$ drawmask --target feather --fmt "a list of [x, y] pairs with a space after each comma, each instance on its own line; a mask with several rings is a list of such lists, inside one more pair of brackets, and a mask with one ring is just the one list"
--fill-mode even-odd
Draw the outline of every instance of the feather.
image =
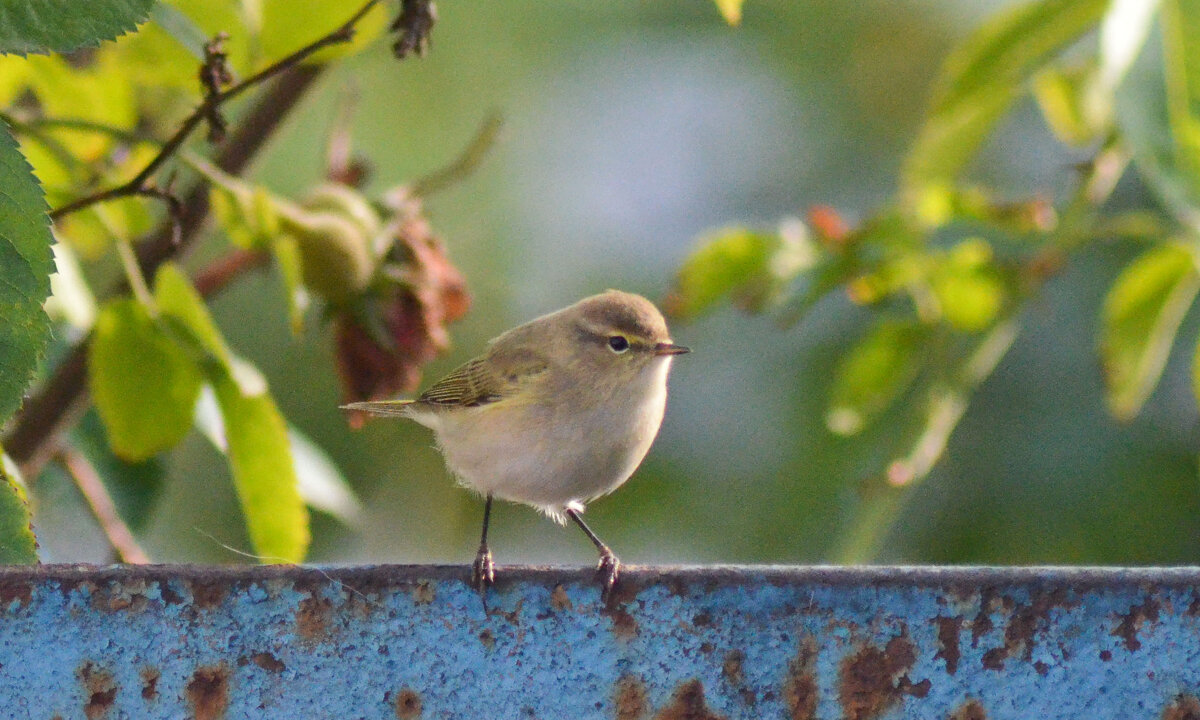
[[387, 400], [385, 401], [372, 401], [358, 402], [342, 405], [341, 409], [362, 411], [378, 416], [390, 416], [401, 417], [406, 415], [406, 409], [414, 402], [410, 400]]
[[544, 357], [534, 351], [522, 349], [493, 352], [486, 356], [474, 359], [461, 366], [436, 383], [419, 396], [416, 403], [438, 407], [476, 407], [492, 403], [514, 394], [520, 388], [542, 373], [549, 366]]

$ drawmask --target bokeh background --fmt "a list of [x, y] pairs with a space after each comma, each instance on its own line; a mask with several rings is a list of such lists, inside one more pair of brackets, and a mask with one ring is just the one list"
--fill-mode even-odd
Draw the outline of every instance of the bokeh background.
[[[940, 62], [955, 42], [1006, 3], [980, 0], [749, 0], [741, 28], [727, 27], [707, 0], [510, 2], [441, 4], [431, 52], [425, 59], [395, 63], [384, 42], [331, 68], [266, 150], [250, 175], [281, 194], [302, 195], [323, 173], [324, 141], [347, 87], [359, 94], [354, 144], [376, 169], [369, 188], [377, 192], [438, 168], [454, 158], [493, 109], [506, 120], [498, 144], [474, 176], [428, 200], [429, 215], [467, 279], [474, 301], [470, 315], [452, 327], [454, 349], [427, 369], [429, 381], [465, 361], [503, 329], [612, 286], [662, 300], [682, 259], [703, 232], [734, 223], [770, 228], [816, 204], [829, 204], [854, 221], [893, 194], [901, 158], [916, 133]], [[1024, 314], [1023, 334], [975, 398], [938, 468], [912, 493], [874, 561], [926, 563], [1186, 563], [1200, 553], [1197, 414], [1181, 352], [1140, 418], [1120, 425], [1106, 413], [1095, 347], [1097, 316], [1104, 290], [1138, 248], [1111, 243], [1075, 256]], [[626, 487], [589, 507], [588, 521], [627, 563], [812, 563], [836, 559], [866, 478], [876, 476], [900, 447], [889, 419], [859, 437], [838, 439], [823, 424], [831, 369], [862, 328], [866, 312], [835, 295], [794, 329], [727, 309], [672, 330], [694, 353], [676, 362], [666, 420], [650, 456]], [[278, 277], [254, 273], [220, 296], [212, 308], [230, 344], [265, 371], [284, 415], [331, 455], [365, 506], [357, 526], [316, 516], [312, 562], [469, 562], [476, 548], [482, 503], [448, 476], [425, 428], [381, 420], [352, 433], [339, 410], [331, 344], [314, 318], [303, 336], [291, 336]], [[156, 561], [245, 562], [233, 549], [249, 550], [224, 460], [197, 435], [169, 457], [171, 480], [142, 542]], [[1056, 143], [1028, 103], [991, 140], [970, 174], [1012, 196], [1062, 193], [1079, 157]], [[501, 504], [494, 513], [491, 539], [498, 563], [592, 563], [593, 547], [573, 528], [559, 528], [527, 508]], [[38, 522], [45, 560], [106, 560], [109, 552], [68, 485], [50, 480]], [[1180, 335], [1194, 337], [1194, 318]]]

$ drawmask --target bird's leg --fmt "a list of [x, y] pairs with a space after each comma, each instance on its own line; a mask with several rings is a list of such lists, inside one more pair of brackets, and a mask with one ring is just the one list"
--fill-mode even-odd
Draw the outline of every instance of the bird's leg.
[[602, 602], [607, 603], [619, 575], [620, 561], [606, 544], [601, 541], [598, 537], [585, 523], [577, 510], [568, 507], [565, 512], [584, 532], [596, 547], [599, 553], [599, 561], [597, 569], [597, 576], [602, 585]]
[[495, 567], [492, 555], [487, 543], [487, 535], [493, 498], [490, 492], [486, 497], [480, 545], [473, 565], [472, 584], [485, 599], [486, 605], [486, 593], [487, 587], [493, 584], [495, 579]]

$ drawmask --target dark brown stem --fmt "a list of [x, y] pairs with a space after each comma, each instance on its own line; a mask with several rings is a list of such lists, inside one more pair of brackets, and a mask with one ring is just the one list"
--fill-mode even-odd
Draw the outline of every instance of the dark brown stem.
[[304, 60], [327, 46], [349, 41], [353, 37], [354, 25], [381, 0], [369, 0], [339, 28], [223, 91], [209, 93], [203, 101], [183, 122], [172, 137], [165, 143], [153, 159], [133, 178], [125, 184], [97, 192], [77, 199], [50, 212], [51, 219], [55, 220], [92, 205], [127, 196], [143, 194], [149, 180], [182, 146], [201, 122], [212, 115], [224, 103], [251, 88], [287, 70], [298, 66]]
[[245, 272], [268, 265], [271, 259], [270, 253], [263, 251], [257, 251], [238, 249], [220, 257], [204, 268], [194, 277], [193, 284], [202, 297], [207, 298], [221, 291], [233, 280]]
[[99, 526], [121, 562], [133, 564], [146, 564], [150, 562], [150, 558], [140, 546], [129, 528], [120, 517], [114, 503], [98, 473], [89, 461], [79, 452], [69, 447], [63, 449], [59, 456], [63, 466], [74, 481], [76, 486], [82, 494]]

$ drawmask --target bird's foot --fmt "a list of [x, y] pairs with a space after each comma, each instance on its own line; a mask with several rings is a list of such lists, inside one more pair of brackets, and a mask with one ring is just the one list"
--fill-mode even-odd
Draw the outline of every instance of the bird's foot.
[[600, 551], [600, 556], [597, 568], [597, 578], [600, 582], [602, 587], [601, 599], [603, 604], [607, 605], [619, 576], [620, 561], [607, 546], [601, 546]]
[[472, 585], [486, 601], [487, 588], [495, 583], [495, 566], [491, 552], [486, 544], [481, 544], [473, 564]]

